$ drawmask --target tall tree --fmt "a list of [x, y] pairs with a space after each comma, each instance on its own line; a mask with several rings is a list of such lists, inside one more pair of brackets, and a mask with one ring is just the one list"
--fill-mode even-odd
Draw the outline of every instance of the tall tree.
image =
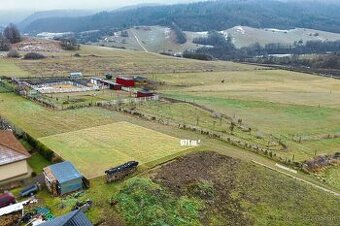
[[10, 42], [6, 37], [5, 38], [1, 32], [0, 31], [0, 51], [8, 51], [10, 48]]
[[13, 44], [13, 43], [17, 43], [21, 41], [21, 35], [19, 30], [14, 24], [10, 24], [5, 28], [3, 33], [6, 38]]

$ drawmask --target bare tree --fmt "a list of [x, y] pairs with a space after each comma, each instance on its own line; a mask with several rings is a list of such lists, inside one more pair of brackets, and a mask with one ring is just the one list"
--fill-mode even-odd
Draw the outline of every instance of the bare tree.
[[13, 24], [9, 24], [5, 29], [3, 33], [6, 38], [13, 44], [13, 43], [17, 43], [21, 41], [21, 37], [20, 32], [17, 27]]

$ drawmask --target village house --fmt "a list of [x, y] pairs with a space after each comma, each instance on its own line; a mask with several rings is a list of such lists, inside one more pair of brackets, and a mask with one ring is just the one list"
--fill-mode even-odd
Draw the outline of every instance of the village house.
[[29, 172], [30, 172], [27, 162], [27, 159], [31, 156], [28, 152], [18, 140], [15, 136], [12, 131], [8, 130], [4, 131], [0, 130], [0, 183], [21, 178], [30, 176]]
[[67, 161], [64, 162], [55, 164], [44, 168], [45, 183], [49, 191], [55, 196], [62, 195], [79, 190], [83, 189], [84, 185], [83, 181], [83, 177], [79, 172], [73, 165], [71, 162]]

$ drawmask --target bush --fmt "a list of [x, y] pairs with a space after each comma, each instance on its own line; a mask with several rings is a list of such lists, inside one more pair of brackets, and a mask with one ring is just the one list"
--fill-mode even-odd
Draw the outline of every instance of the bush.
[[43, 144], [29, 135], [27, 134], [25, 134], [25, 137], [28, 143], [33, 147], [46, 159], [50, 161], [52, 161], [55, 156], [53, 151], [52, 151], [47, 147]]
[[106, 79], [111, 80], [113, 77], [113, 75], [108, 73], [108, 74], [105, 75]]
[[73, 51], [74, 50], [78, 50], [80, 49], [80, 45], [78, 43], [76, 39], [72, 38], [68, 39], [62, 39], [60, 44], [62, 48], [62, 49], [67, 50]]
[[7, 57], [14, 58], [20, 58], [21, 57], [19, 52], [15, 49], [11, 49], [7, 54]]
[[177, 197], [174, 196], [157, 184], [148, 179], [140, 178], [132, 178], [126, 182], [120, 191], [112, 197], [111, 201], [116, 201], [119, 212], [121, 212], [126, 222], [130, 225], [141, 225], [139, 226], [148, 225], [200, 225], [199, 216], [200, 216], [200, 212], [203, 206], [199, 201], [185, 196]]
[[34, 52], [29, 52], [31, 53], [27, 53], [24, 57], [24, 59], [36, 60], [37, 59], [43, 59], [47, 57], [42, 54]]

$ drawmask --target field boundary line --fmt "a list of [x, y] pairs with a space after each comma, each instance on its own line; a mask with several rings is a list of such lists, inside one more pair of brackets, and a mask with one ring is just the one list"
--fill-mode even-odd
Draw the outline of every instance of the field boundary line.
[[316, 188], [325, 192], [327, 192], [334, 195], [338, 197], [340, 196], [340, 194], [336, 192], [326, 188], [318, 185], [306, 180], [292, 175], [288, 173], [286, 173], [271, 167], [266, 165], [253, 160], [251, 162], [255, 163], [256, 164], [271, 170], [279, 173], [292, 178], [298, 181], [303, 182], [312, 186], [315, 188]]

